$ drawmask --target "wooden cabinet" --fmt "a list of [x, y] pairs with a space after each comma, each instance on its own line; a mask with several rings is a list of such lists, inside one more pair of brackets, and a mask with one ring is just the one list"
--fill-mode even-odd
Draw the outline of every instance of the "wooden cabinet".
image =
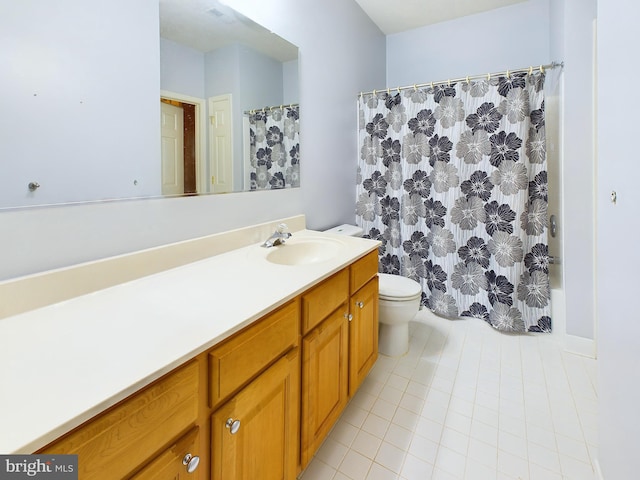
[[330, 277], [317, 286], [302, 294], [302, 334], [305, 335], [313, 328], [321, 322], [337, 308], [348, 301], [349, 295], [349, 269], [346, 268]]
[[301, 444], [301, 467], [306, 466], [353, 395], [377, 359], [378, 351], [378, 302], [377, 251], [374, 251], [328, 279], [302, 296], [303, 309], [302, 313], [303, 333], [302, 345]]
[[302, 339], [303, 358], [302, 369], [301, 462], [303, 469], [311, 459], [348, 402], [348, 340], [349, 328], [347, 318], [348, 307], [345, 303]]
[[60, 454], [78, 454], [78, 477], [84, 480], [99, 479], [123, 479], [153, 458], [158, 453], [195, 423], [198, 415], [198, 361], [192, 361], [118, 404], [96, 418], [89, 421], [38, 452]]
[[298, 346], [300, 337], [300, 300], [297, 298], [235, 335], [210, 351], [208, 355], [210, 375], [210, 405], [215, 410], [211, 417], [211, 478], [215, 480], [252, 479], [295, 480], [299, 461], [300, 363]]
[[212, 480], [250, 480], [254, 479], [269, 480], [295, 480], [297, 472], [299, 446], [299, 387], [300, 367], [298, 349], [294, 349], [279, 360], [216, 411], [211, 417], [212, 446], [211, 450]]
[[[345, 268], [183, 365], [37, 452], [79, 455], [79, 476], [82, 480], [131, 478], [135, 479], [292, 480], [308, 463], [377, 359], [378, 321], [377, 250]], [[187, 472], [190, 461], [201, 464], [192, 474]]]
[[289, 350], [298, 345], [300, 332], [300, 299], [295, 299], [272, 313], [243, 330], [210, 351], [208, 358], [210, 376], [209, 383], [209, 403], [212, 408], [247, 383], [261, 371]]
[[199, 429], [196, 427], [190, 431], [178, 440], [170, 447], [160, 454], [130, 479], [135, 480], [155, 480], [159, 479], [182, 480], [195, 480], [207, 478], [202, 468], [198, 469], [199, 461], [199, 457], [191, 452], [197, 452], [199, 448]]
[[349, 323], [349, 397], [353, 396], [378, 358], [378, 279], [377, 274], [355, 293], [351, 297], [351, 305], [352, 319]]

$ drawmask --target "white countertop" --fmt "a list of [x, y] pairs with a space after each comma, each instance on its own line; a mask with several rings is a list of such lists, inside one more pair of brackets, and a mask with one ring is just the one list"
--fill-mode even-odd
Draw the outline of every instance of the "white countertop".
[[299, 266], [277, 265], [263, 259], [271, 250], [252, 245], [63, 302], [0, 320], [0, 453], [30, 453], [41, 447], [190, 359], [377, 247], [378, 241], [303, 230], [294, 233], [290, 243], [310, 237], [329, 237], [341, 242], [339, 252], [328, 260]]

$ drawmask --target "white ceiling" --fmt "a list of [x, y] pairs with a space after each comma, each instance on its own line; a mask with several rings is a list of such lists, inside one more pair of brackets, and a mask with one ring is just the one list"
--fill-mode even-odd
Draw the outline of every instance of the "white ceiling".
[[431, 24], [486, 11], [522, 2], [528, 0], [355, 0], [365, 12], [381, 30], [386, 35], [405, 31]]

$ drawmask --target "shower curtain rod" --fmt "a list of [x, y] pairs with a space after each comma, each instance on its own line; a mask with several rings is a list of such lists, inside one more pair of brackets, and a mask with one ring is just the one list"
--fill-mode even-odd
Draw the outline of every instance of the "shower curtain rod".
[[284, 104], [273, 106], [267, 106], [262, 108], [249, 110], [242, 112], [245, 114], [253, 114], [257, 112], [264, 112], [279, 108], [280, 109], [286, 107], [290, 108], [299, 106], [299, 104], [295, 104], [294, 103], [290, 104]]
[[439, 81], [391, 88], [378, 89], [367, 92], [360, 92], [359, 96], [384, 92], [390, 93], [397, 90], [398, 94], [401, 90], [422, 88], [428, 86], [432, 87], [439, 85], [455, 83], [463, 81], [468, 82], [473, 79], [487, 78], [488, 80], [494, 77], [506, 76], [508, 78], [512, 74], [527, 72], [528, 73], [532, 73], [536, 70], [543, 72], [548, 69], [561, 68], [564, 66], [564, 62], [554, 62], [544, 65], [526, 67], [510, 70], [500, 72], [469, 76]]

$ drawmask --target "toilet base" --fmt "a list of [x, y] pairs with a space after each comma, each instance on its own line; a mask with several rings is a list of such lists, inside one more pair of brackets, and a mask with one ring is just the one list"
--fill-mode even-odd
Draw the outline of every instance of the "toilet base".
[[408, 322], [402, 322], [404, 323], [389, 325], [391, 324], [379, 323], [379, 352], [387, 356], [394, 357], [401, 356], [408, 352], [409, 344], [409, 326]]

